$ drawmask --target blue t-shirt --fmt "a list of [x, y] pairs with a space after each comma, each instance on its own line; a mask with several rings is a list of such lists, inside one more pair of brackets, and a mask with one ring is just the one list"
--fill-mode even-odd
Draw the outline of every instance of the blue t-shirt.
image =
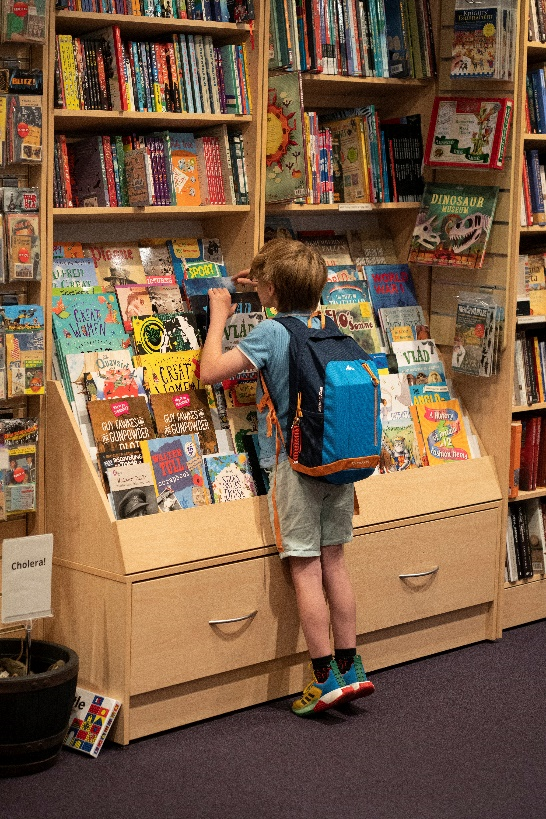
[[[259, 323], [238, 345], [240, 350], [258, 370], [264, 369], [271, 396], [277, 410], [277, 414], [285, 441], [287, 437], [288, 423], [289, 387], [289, 352], [290, 334], [280, 323], [273, 320], [267, 320]], [[258, 439], [260, 450], [260, 465], [264, 468], [270, 468], [276, 464], [275, 433], [267, 438], [267, 409], [262, 413], [258, 413]], [[303, 322], [307, 323], [311, 311], [296, 313], [278, 313], [279, 317], [286, 316], [296, 316]], [[259, 403], [263, 393], [258, 380], [257, 393], [257, 403]], [[281, 448], [279, 462], [288, 458], [285, 449]], [[313, 327], [320, 327], [320, 319], [313, 318]]]

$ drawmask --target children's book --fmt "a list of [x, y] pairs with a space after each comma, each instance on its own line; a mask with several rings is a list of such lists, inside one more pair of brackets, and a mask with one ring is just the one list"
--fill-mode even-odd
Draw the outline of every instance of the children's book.
[[135, 355], [133, 360], [136, 366], [142, 366], [145, 370], [145, 385], [150, 395], [158, 393], [184, 393], [194, 389], [198, 389], [202, 387], [199, 377], [199, 366], [200, 350], [190, 350], [170, 353], [153, 353], [141, 355]]
[[495, 316], [496, 309], [485, 301], [481, 301], [475, 294], [470, 294], [471, 298], [466, 299], [460, 295], [457, 306], [454, 343], [452, 357], [452, 370], [456, 372], [477, 376], [488, 376], [492, 374], [494, 362]]
[[514, 100], [507, 98], [489, 97], [485, 98], [471, 97], [436, 97], [431, 114], [431, 120], [425, 152], [425, 163], [434, 167], [468, 167], [501, 169], [503, 166]]
[[370, 295], [367, 283], [361, 280], [359, 281], [329, 281], [323, 289], [321, 299], [322, 303], [326, 305], [335, 304], [343, 304], [361, 302], [366, 302], [370, 303]]
[[34, 95], [22, 96], [11, 93], [8, 98], [6, 130], [7, 142], [7, 164], [21, 163], [26, 164], [42, 163], [42, 97]]
[[492, 186], [455, 185], [450, 183], [426, 183], [411, 242], [408, 261], [412, 263], [472, 268], [482, 268], [487, 244], [493, 221], [499, 188]]
[[130, 398], [111, 400], [97, 400], [88, 402], [87, 407], [98, 452], [110, 452], [134, 448], [142, 440], [155, 437], [155, 432], [152, 420], [145, 397], [138, 396]]
[[143, 464], [142, 452], [139, 445], [127, 450], [119, 450], [108, 452], [98, 453], [97, 460], [99, 472], [102, 481], [107, 494], [111, 491], [108, 483], [107, 470], [115, 467], [119, 467], [128, 465]]
[[77, 687], [69, 723], [68, 731], [64, 740], [65, 746], [74, 748], [93, 757], [97, 757], [102, 747], [113, 722], [121, 706], [120, 701]]
[[395, 264], [393, 265], [367, 265], [363, 268], [369, 290], [371, 300], [376, 318], [378, 318], [380, 308], [413, 306], [418, 304], [411, 272], [407, 264]]
[[265, 313], [261, 311], [249, 313], [235, 313], [227, 319], [222, 339], [222, 353], [226, 352], [236, 347], [241, 340], [245, 338], [251, 331], [255, 327], [265, 319]]
[[150, 463], [136, 463], [110, 467], [106, 469], [106, 477], [111, 494], [114, 511], [117, 519], [124, 519], [159, 513], [157, 503], [154, 482]]
[[184, 269], [184, 279], [210, 278], [227, 277], [227, 270], [223, 264], [210, 261], [186, 261]]
[[393, 342], [392, 348], [396, 358], [399, 372], [407, 374], [410, 385], [415, 384], [446, 382], [444, 366], [439, 357], [435, 342], [431, 339], [420, 340]]
[[431, 404], [417, 404], [416, 408], [430, 466], [457, 461], [465, 461], [472, 457], [464, 426], [460, 404], [456, 398], [448, 401]]
[[132, 317], [134, 346], [136, 354], [164, 353], [198, 349], [202, 346], [201, 336], [195, 314], [188, 312], [174, 312], [141, 317]]
[[104, 243], [91, 244], [83, 243], [82, 248], [85, 256], [93, 259], [99, 283], [105, 292], [113, 293], [116, 285], [123, 285], [146, 284], [146, 275], [141, 261], [138, 243], [121, 244], [117, 245]]
[[22, 214], [10, 213], [3, 216], [6, 239], [7, 264], [9, 280], [39, 280], [41, 276], [40, 271], [40, 225], [39, 214], [35, 213]]
[[354, 266], [354, 261], [351, 254], [347, 237], [345, 234], [337, 234], [332, 230], [317, 230], [315, 231], [298, 231], [297, 238], [305, 244], [311, 246], [321, 254], [327, 267], [332, 268], [340, 267], [349, 270]]
[[382, 442], [380, 465], [379, 469], [381, 473], [404, 471], [421, 465], [419, 449], [410, 410], [411, 400], [407, 375], [399, 374], [380, 375], [381, 400]]
[[115, 294], [103, 294], [81, 293], [82, 294], [53, 297], [53, 331], [56, 338], [69, 338], [101, 339], [119, 337], [125, 332]]
[[414, 384], [409, 386], [411, 401], [413, 405], [421, 403], [434, 403], [441, 401], [450, 400], [451, 396], [449, 388], [446, 383], [439, 382], [432, 384]]
[[38, 435], [38, 418], [13, 418], [0, 420], [0, 435], [7, 450], [8, 460], [8, 467], [4, 474], [4, 494], [5, 512], [7, 517], [24, 512], [31, 512], [36, 511], [36, 485], [37, 471], [36, 466]]
[[328, 282], [350, 282], [362, 279], [360, 272], [356, 265], [352, 264], [344, 265], [341, 264], [337, 265], [327, 265], [327, 274]]
[[451, 70], [450, 75], [452, 79], [464, 78], [469, 79], [509, 79], [512, 75], [514, 43], [510, 40], [513, 36], [515, 0], [508, 2], [498, 0], [480, 5], [468, 5], [462, 0], [457, 0], [454, 13]]
[[108, 400], [137, 397], [139, 395], [146, 395], [143, 385], [143, 368], [135, 368], [128, 366], [115, 370], [106, 371], [104, 375], [97, 372], [86, 373], [85, 385], [88, 393], [92, 387], [94, 392], [90, 400]]
[[146, 285], [115, 285], [115, 291], [124, 330], [129, 334], [132, 330], [132, 318], [135, 317], [150, 315], [153, 311], [150, 297]]
[[235, 292], [235, 287], [230, 277], [221, 276], [213, 277], [197, 277], [184, 279], [183, 286], [186, 296], [188, 300], [195, 296], [204, 295], [208, 294], [209, 289], [214, 288], [226, 288], [231, 293]]
[[307, 184], [307, 175], [306, 152], [304, 139], [301, 76], [299, 72], [270, 72], [268, 77], [267, 127], [266, 144], [266, 182], [265, 203], [289, 201], [306, 196]]
[[197, 435], [178, 435], [165, 438], [158, 438], [152, 441], [142, 441], [141, 445], [144, 461], [152, 467], [159, 511], [164, 512], [204, 505], [210, 502], [204, 471], [202, 457]]
[[203, 458], [212, 503], [226, 502], [256, 496], [256, 489], [246, 454], [238, 453], [230, 455], [210, 455]]
[[354, 263], [359, 266], [363, 265], [396, 264], [398, 260], [392, 237], [384, 230], [374, 229], [370, 230], [367, 224], [365, 228], [357, 229], [352, 229], [347, 231], [347, 240], [349, 245], [350, 253]]
[[420, 339], [430, 338], [430, 331], [425, 319], [422, 308], [418, 305], [400, 307], [380, 308], [378, 312], [380, 323], [384, 338], [386, 339], [389, 346], [395, 341], [406, 341], [414, 339], [422, 340]]
[[201, 204], [201, 197], [197, 163], [197, 149], [194, 136], [190, 133], [176, 132], [169, 131], [171, 172], [174, 191], [177, 206], [197, 206]]
[[177, 238], [166, 241], [173, 266], [177, 284], [182, 284], [185, 277], [185, 271], [188, 264], [203, 262], [211, 262], [219, 264], [223, 264], [223, 257], [219, 239], [197, 238]]
[[218, 444], [207, 393], [205, 389], [194, 389], [184, 393], [174, 393], [155, 394], [150, 396], [150, 403], [155, 422], [158, 437], [168, 437], [193, 434], [198, 436], [201, 450], [203, 454], [213, 454], [218, 452]]
[[227, 415], [235, 453], [245, 453], [246, 449], [244, 439], [246, 435], [257, 433], [258, 429], [257, 412], [257, 407], [246, 406], [242, 407], [232, 407], [227, 409]]
[[523, 260], [525, 281], [525, 289], [529, 300], [531, 315], [542, 316], [546, 315], [546, 274], [545, 270], [546, 258], [545, 253], [536, 253], [523, 256]]
[[152, 312], [156, 314], [169, 314], [185, 311], [185, 305], [180, 288], [177, 284], [148, 285], [147, 288], [152, 307]]
[[3, 389], [5, 397], [12, 398], [18, 396], [43, 394], [45, 390], [44, 365], [44, 321], [43, 308], [38, 305], [26, 305], [4, 305], [0, 307], [1, 329], [3, 336], [3, 369], [6, 376], [7, 392]]
[[333, 319], [339, 329], [346, 334], [351, 336], [368, 354], [382, 352], [382, 344], [378, 328], [375, 322], [370, 302], [356, 302], [358, 303], [324, 305], [321, 309], [328, 316]]
[[100, 292], [102, 289], [98, 281], [97, 275], [93, 261], [89, 258], [82, 258], [78, 259], [70, 258], [55, 258], [53, 264], [52, 276], [53, 292], [54, 295], [64, 295], [75, 294], [85, 292]]
[[155, 285], [170, 284], [176, 284], [176, 279], [173, 265], [166, 239], [147, 239], [139, 241], [139, 251], [142, 264], [146, 277], [147, 284]]

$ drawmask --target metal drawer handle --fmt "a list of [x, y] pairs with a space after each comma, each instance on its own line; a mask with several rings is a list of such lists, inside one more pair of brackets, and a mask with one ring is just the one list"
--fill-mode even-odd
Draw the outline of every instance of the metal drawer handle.
[[423, 572], [403, 574], [399, 575], [400, 580], [401, 579], [414, 578], [428, 576], [434, 574], [438, 572], [440, 567], [437, 566], [431, 570]]
[[251, 619], [257, 614], [257, 610], [255, 610], [250, 613], [246, 615], [239, 617], [227, 619], [223, 619], [211, 620], [209, 621], [209, 625], [229, 624], [230, 623], [240, 622], [246, 620]]

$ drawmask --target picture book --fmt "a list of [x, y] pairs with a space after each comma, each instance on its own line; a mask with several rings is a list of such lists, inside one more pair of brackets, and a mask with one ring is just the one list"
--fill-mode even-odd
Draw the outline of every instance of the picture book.
[[251, 473], [247, 457], [243, 452], [230, 455], [208, 455], [203, 459], [212, 502], [216, 503], [232, 501], [255, 496], [256, 488]]
[[167, 314], [181, 312], [185, 311], [185, 304], [181, 292], [180, 287], [176, 284], [148, 285], [147, 288], [152, 307], [152, 312], [158, 314]]
[[123, 285], [146, 284], [146, 275], [142, 263], [138, 244], [132, 243], [118, 245], [103, 243], [93, 244], [83, 243], [82, 248], [85, 256], [93, 259], [99, 283], [105, 292], [113, 293], [116, 285]]
[[332, 134], [332, 138], [337, 141], [340, 147], [340, 156], [343, 179], [343, 198], [345, 203], [368, 203], [372, 201], [370, 195], [370, 184], [371, 168], [368, 157], [368, 150], [366, 146], [367, 130], [362, 116], [352, 116], [327, 122], [324, 125], [329, 128]]
[[120, 701], [87, 690], [76, 686], [75, 696], [69, 723], [68, 731], [64, 740], [65, 746], [74, 748], [93, 757], [97, 757], [102, 747], [113, 722], [121, 706]]
[[188, 350], [179, 352], [165, 353], [153, 353], [133, 356], [135, 365], [144, 367], [145, 373], [145, 385], [151, 395], [158, 393], [184, 393], [194, 389], [198, 389], [202, 386], [199, 380], [199, 366], [200, 350]]
[[393, 265], [367, 265], [363, 268], [369, 290], [371, 301], [376, 317], [380, 308], [413, 306], [417, 304], [417, 300], [411, 271], [407, 264], [395, 264]]
[[410, 409], [411, 400], [407, 375], [399, 374], [380, 375], [381, 401], [382, 441], [380, 465], [379, 469], [381, 473], [404, 471], [421, 465], [419, 450]]
[[327, 265], [327, 272], [328, 282], [348, 282], [361, 280], [362, 278], [356, 265], [352, 264], [347, 265]]
[[115, 291], [120, 313], [123, 323], [124, 330], [129, 333], [132, 331], [132, 318], [135, 317], [150, 315], [153, 311], [150, 297], [147, 287], [143, 285], [115, 285]]
[[166, 239], [146, 239], [139, 241], [139, 251], [142, 264], [145, 273], [147, 285], [177, 284], [173, 265]]
[[145, 462], [111, 467], [106, 469], [107, 482], [111, 493], [114, 511], [117, 519], [124, 519], [159, 513], [157, 503], [154, 482], [150, 464]]
[[382, 352], [382, 344], [379, 332], [373, 316], [371, 305], [367, 302], [360, 302], [356, 303], [324, 305], [321, 309], [328, 316], [333, 319], [339, 329], [346, 334], [352, 336], [359, 345], [368, 353]]
[[494, 365], [495, 317], [496, 309], [492, 306], [472, 293], [467, 300], [460, 294], [458, 299], [456, 317], [454, 343], [452, 357], [452, 370], [456, 372], [477, 376], [488, 376], [492, 374]]
[[199, 349], [202, 344], [197, 320], [194, 314], [189, 312], [174, 312], [140, 317], [133, 317], [132, 322], [134, 345], [136, 354], [164, 353]]
[[93, 371], [85, 375], [84, 384], [89, 395], [91, 389], [94, 389], [90, 400], [109, 400], [134, 397], [146, 394], [143, 385], [143, 368], [128, 367], [107, 371], [104, 375]]
[[64, 295], [75, 294], [83, 292], [98, 292], [102, 291], [92, 259], [86, 258], [81, 259], [67, 258], [55, 258], [53, 264], [52, 275], [53, 295]]
[[436, 97], [432, 109], [431, 120], [425, 152], [425, 163], [434, 167], [468, 167], [501, 169], [503, 166], [514, 100], [507, 98], [489, 97], [485, 98], [469, 97]]
[[145, 463], [151, 464], [159, 510], [165, 512], [194, 507], [209, 503], [210, 499], [205, 477], [202, 457], [197, 436], [189, 434], [173, 436], [166, 438], [158, 438], [152, 441], [142, 441], [141, 446]]
[[218, 444], [207, 393], [205, 389], [193, 389], [183, 393], [174, 393], [155, 394], [150, 396], [150, 402], [158, 436], [163, 437], [194, 434], [198, 436], [202, 454], [213, 454], [218, 452]]
[[22, 214], [10, 213], [3, 216], [5, 230], [8, 276], [10, 281], [15, 280], [40, 280], [40, 229], [39, 214], [35, 213]]
[[261, 311], [249, 313], [240, 313], [236, 312], [227, 319], [222, 339], [222, 353], [226, 352], [237, 346], [239, 342], [247, 336], [252, 330], [255, 327], [265, 319], [265, 313]]
[[493, 221], [499, 188], [491, 186], [456, 185], [449, 183], [426, 183], [411, 242], [408, 262], [421, 264], [473, 268], [482, 268], [486, 247]]
[[445, 372], [443, 364], [439, 357], [434, 340], [430, 339], [409, 341], [393, 342], [392, 349], [396, 357], [399, 372], [407, 374], [410, 385], [416, 383], [426, 383], [433, 384], [446, 381]]
[[400, 307], [379, 308], [379, 319], [383, 335], [389, 346], [395, 341], [406, 341], [414, 339], [422, 340], [420, 339], [430, 338], [430, 331], [425, 319], [423, 311], [419, 304], [410, 306]]
[[461, 408], [458, 399], [452, 399], [444, 402], [438, 402], [433, 405], [429, 404], [417, 404], [416, 408], [430, 466], [456, 461], [464, 461], [472, 457], [464, 427]]
[[504, 50], [513, 26], [511, 4], [496, 0], [480, 6], [476, 5], [469, 6], [460, 1], [455, 4], [454, 14], [451, 67], [450, 75], [452, 79], [464, 78], [469, 79], [508, 79], [511, 75], [511, 62], [506, 60]]
[[88, 402], [87, 407], [98, 452], [109, 452], [134, 448], [142, 440], [155, 437], [155, 433], [152, 420], [145, 397], [138, 396], [130, 398], [103, 401], [97, 400]]
[[364, 301], [370, 303], [370, 295], [367, 282], [360, 280], [358, 281], [329, 281], [323, 289], [321, 299], [322, 303], [326, 305], [333, 304], [343, 304], [360, 302]]
[[169, 136], [170, 148], [169, 152], [171, 165], [172, 182], [176, 199], [176, 206], [197, 206], [201, 204], [201, 198], [197, 164], [197, 149], [194, 136], [190, 133], [176, 132], [170, 131]]
[[227, 415], [235, 453], [245, 453], [246, 449], [244, 441], [245, 436], [258, 432], [257, 410], [255, 406], [246, 406], [242, 407], [233, 407], [227, 409]]
[[344, 234], [337, 234], [332, 230], [325, 230], [321, 231], [298, 231], [297, 235], [297, 239], [317, 250], [322, 256], [328, 269], [340, 266], [350, 271], [354, 265], [354, 262], [349, 248], [348, 237]]
[[68, 295], [52, 298], [53, 304], [53, 330], [56, 337], [72, 338], [101, 339], [121, 336], [124, 331], [117, 300], [114, 294], [100, 294], [82, 293], [75, 295]]
[[186, 265], [201, 262], [211, 262], [223, 264], [223, 258], [220, 243], [218, 239], [199, 238], [175, 238], [167, 241], [167, 245], [170, 255], [177, 283], [182, 284], [185, 277]]
[[307, 186], [307, 173], [306, 154], [304, 140], [301, 77], [299, 72], [281, 72], [268, 74], [267, 128], [266, 137], [266, 182], [265, 199], [266, 203], [288, 201], [305, 197]]

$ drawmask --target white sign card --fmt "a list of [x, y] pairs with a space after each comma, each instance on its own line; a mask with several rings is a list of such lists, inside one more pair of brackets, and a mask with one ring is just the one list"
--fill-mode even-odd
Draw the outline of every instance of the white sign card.
[[7, 623], [53, 616], [51, 608], [51, 587], [53, 540], [53, 534], [46, 534], [18, 538], [4, 539], [2, 549], [2, 622]]

